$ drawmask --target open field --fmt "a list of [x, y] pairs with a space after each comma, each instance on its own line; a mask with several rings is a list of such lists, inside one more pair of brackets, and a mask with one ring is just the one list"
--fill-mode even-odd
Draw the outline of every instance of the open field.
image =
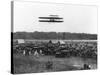
[[[14, 55], [14, 72], [15, 74], [26, 73], [35, 73], [44, 72], [48, 72], [63, 71], [67, 71], [76, 70], [80, 70], [83, 66], [84, 63], [90, 64], [92, 67], [92, 69], [96, 69], [97, 68], [96, 64], [97, 64], [96, 60], [92, 59], [85, 59], [77, 57], [63, 58], [56, 58], [53, 56], [41, 56], [37, 57], [33, 56], [26, 56], [18, 55]], [[53, 63], [53, 65], [51, 69], [47, 69], [46, 67], [46, 63], [49, 61], [52, 61]]]

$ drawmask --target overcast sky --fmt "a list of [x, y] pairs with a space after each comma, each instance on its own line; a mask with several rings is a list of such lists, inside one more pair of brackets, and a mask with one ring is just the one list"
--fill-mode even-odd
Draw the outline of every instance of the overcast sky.
[[[97, 8], [94, 6], [73, 5], [65, 4], [43, 3], [26, 2], [15, 1], [14, 4], [14, 32], [21, 31], [31, 32], [38, 31], [42, 31], [47, 32], [51, 31], [62, 32], [67, 32], [84, 33], [90, 33], [94, 34], [97, 33]], [[41, 23], [37, 21], [39, 20], [38, 17], [46, 16], [45, 17], [51, 15], [59, 15], [59, 17], [63, 17], [64, 22], [62, 23]]]

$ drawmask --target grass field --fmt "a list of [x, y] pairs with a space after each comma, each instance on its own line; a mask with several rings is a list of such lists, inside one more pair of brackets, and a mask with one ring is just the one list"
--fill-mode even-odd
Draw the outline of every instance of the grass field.
[[[28, 73], [35, 73], [44, 72], [48, 72], [63, 71], [67, 71], [76, 70], [80, 70], [80, 69], [83, 65], [85, 63], [92, 65], [92, 69], [96, 69], [98, 67], [96, 66], [97, 64], [96, 60], [92, 59], [85, 59], [77, 57], [63, 58], [56, 58], [53, 56], [42, 56], [36, 57], [32, 55], [33, 56], [28, 56], [18, 55], [14, 54], [13, 58], [14, 64], [14, 72], [15, 74]], [[52, 69], [46, 69], [46, 65], [45, 65], [48, 61], [52, 61], [53, 62]]]

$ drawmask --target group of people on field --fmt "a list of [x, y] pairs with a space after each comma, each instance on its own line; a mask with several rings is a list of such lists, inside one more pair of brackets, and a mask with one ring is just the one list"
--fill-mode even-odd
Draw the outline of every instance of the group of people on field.
[[44, 42], [40, 44], [41, 43], [38, 44], [37, 42], [36, 44], [30, 43], [16, 44], [13, 46], [13, 52], [16, 53], [26, 55], [57, 55], [55, 54], [59, 53], [59, 55], [72, 56], [88, 57], [91, 57], [96, 58], [97, 56], [97, 43], [91, 42], [93, 43], [85, 42], [66, 42], [66, 44], [62, 44], [58, 41], [57, 43], [52, 43], [51, 39], [50, 41], [46, 43]]

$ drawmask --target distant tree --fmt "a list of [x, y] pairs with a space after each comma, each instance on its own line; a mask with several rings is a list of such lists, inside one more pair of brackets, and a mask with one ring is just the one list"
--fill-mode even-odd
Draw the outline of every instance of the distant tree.
[[81, 40], [97, 40], [97, 34], [92, 34], [80, 33], [76, 33], [62, 32], [58, 32], [60, 33], [54, 32], [40, 32], [36, 31], [34, 32], [15, 32], [11, 34], [13, 34], [13, 38], [16, 39], [57, 39], [70, 40], [78, 40], [76, 39]]

